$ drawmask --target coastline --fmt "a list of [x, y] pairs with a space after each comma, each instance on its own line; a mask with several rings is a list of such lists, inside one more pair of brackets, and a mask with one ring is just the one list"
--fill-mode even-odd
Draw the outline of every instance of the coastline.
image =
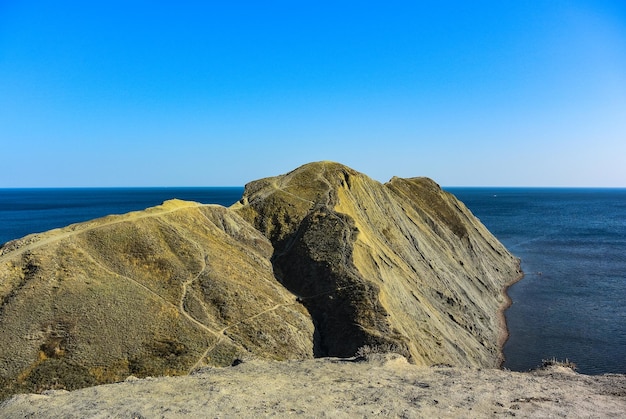
[[506, 320], [505, 311], [510, 308], [513, 302], [508, 294], [508, 290], [511, 286], [520, 281], [525, 277], [525, 273], [521, 269], [521, 259], [518, 259], [518, 267], [520, 274], [502, 288], [502, 293], [505, 299], [504, 303], [502, 304], [497, 313], [499, 325], [498, 342], [499, 352], [499, 360], [497, 366], [498, 369], [502, 369], [503, 364], [506, 360], [503, 352], [504, 346], [509, 339], [510, 333]]

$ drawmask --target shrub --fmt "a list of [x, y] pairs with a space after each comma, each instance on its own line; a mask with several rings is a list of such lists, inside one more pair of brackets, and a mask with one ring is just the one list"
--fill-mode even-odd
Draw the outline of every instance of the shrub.
[[384, 343], [377, 345], [365, 345], [360, 347], [357, 351], [355, 355], [358, 359], [362, 359], [366, 360], [377, 354], [382, 354], [395, 353], [403, 356], [408, 359], [410, 355], [405, 347], [399, 345], [394, 343]]
[[577, 367], [575, 363], [571, 361], [570, 362], [567, 358], [563, 361], [560, 361], [553, 357], [554, 358], [548, 359], [543, 359], [542, 362], [542, 368], [547, 368], [553, 366], [558, 366], [568, 368], [574, 371], [578, 368]]

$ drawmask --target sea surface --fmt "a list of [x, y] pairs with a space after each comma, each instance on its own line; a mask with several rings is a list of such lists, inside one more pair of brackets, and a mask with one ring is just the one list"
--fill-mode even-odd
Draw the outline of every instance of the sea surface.
[[545, 359], [570, 360], [578, 366], [578, 371], [585, 374], [626, 373], [626, 189], [484, 188], [446, 188], [457, 196], [512, 253], [521, 259], [525, 277], [509, 288], [508, 293], [514, 304], [505, 312], [510, 336], [504, 347], [505, 362], [503, 367], [516, 371], [523, 371], [536, 367]]
[[229, 206], [240, 199], [244, 191], [243, 187], [192, 187], [188, 188], [84, 188], [0, 189], [0, 244], [29, 234], [66, 226], [73, 223], [81, 222], [113, 214], [122, 214], [158, 205], [169, 199], [179, 199], [211, 204]]
[[[587, 374], [626, 373], [626, 189], [489, 188], [445, 188], [458, 197], [514, 255], [521, 258], [525, 277], [507, 290], [513, 302], [506, 315], [510, 336], [503, 350], [506, 358], [504, 367], [516, 371], [524, 371], [540, 365], [543, 359], [569, 360], [577, 364], [579, 371]], [[182, 188], [0, 189], [0, 244], [19, 237], [111, 214], [118, 214], [144, 209], [174, 198], [228, 206], [240, 199], [243, 187], [228, 188]]]

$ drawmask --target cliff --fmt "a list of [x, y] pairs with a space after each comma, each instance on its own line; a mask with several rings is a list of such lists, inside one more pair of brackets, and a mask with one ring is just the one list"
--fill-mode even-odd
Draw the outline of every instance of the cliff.
[[501, 359], [500, 344], [504, 330], [501, 313], [507, 302], [503, 287], [520, 276], [518, 262], [461, 203], [433, 182], [425, 178], [398, 179], [382, 184], [338, 163], [322, 162], [306, 165], [284, 175], [248, 183], [242, 200], [231, 208], [172, 200], [144, 211], [99, 219], [33, 235], [5, 244], [0, 250], [0, 392], [0, 397], [20, 392], [37, 392], [49, 389], [71, 389], [118, 381], [130, 376], [185, 375], [206, 365], [226, 366], [244, 359], [288, 360], [330, 356], [347, 357], [373, 350], [401, 353], [415, 364], [496, 367]]
[[508, 303], [503, 290], [506, 285], [520, 277], [519, 263], [456, 198], [427, 178], [393, 179], [384, 185], [339, 163], [319, 162], [305, 165], [285, 175], [255, 181], [247, 185], [242, 200], [231, 207], [270, 239], [274, 247], [273, 263], [276, 277], [307, 306], [316, 327], [315, 355], [348, 357], [364, 346], [390, 348], [420, 365], [447, 364], [461, 366], [496, 367], [501, 361], [500, 345], [505, 326], [498, 312]]

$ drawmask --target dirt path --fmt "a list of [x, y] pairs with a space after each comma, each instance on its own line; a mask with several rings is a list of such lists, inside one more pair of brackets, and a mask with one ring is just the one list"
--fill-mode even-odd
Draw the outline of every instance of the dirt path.
[[220, 343], [222, 339], [227, 338], [225, 331], [240, 324], [258, 317], [269, 312], [277, 310], [278, 308], [290, 306], [296, 304], [295, 302], [291, 303], [287, 303], [277, 304], [272, 308], [268, 309], [229, 325], [216, 332], [217, 340], [211, 345], [207, 349], [199, 358], [197, 362], [189, 369], [189, 373], [191, 373], [199, 368], [203, 366], [203, 361], [212, 350]]

